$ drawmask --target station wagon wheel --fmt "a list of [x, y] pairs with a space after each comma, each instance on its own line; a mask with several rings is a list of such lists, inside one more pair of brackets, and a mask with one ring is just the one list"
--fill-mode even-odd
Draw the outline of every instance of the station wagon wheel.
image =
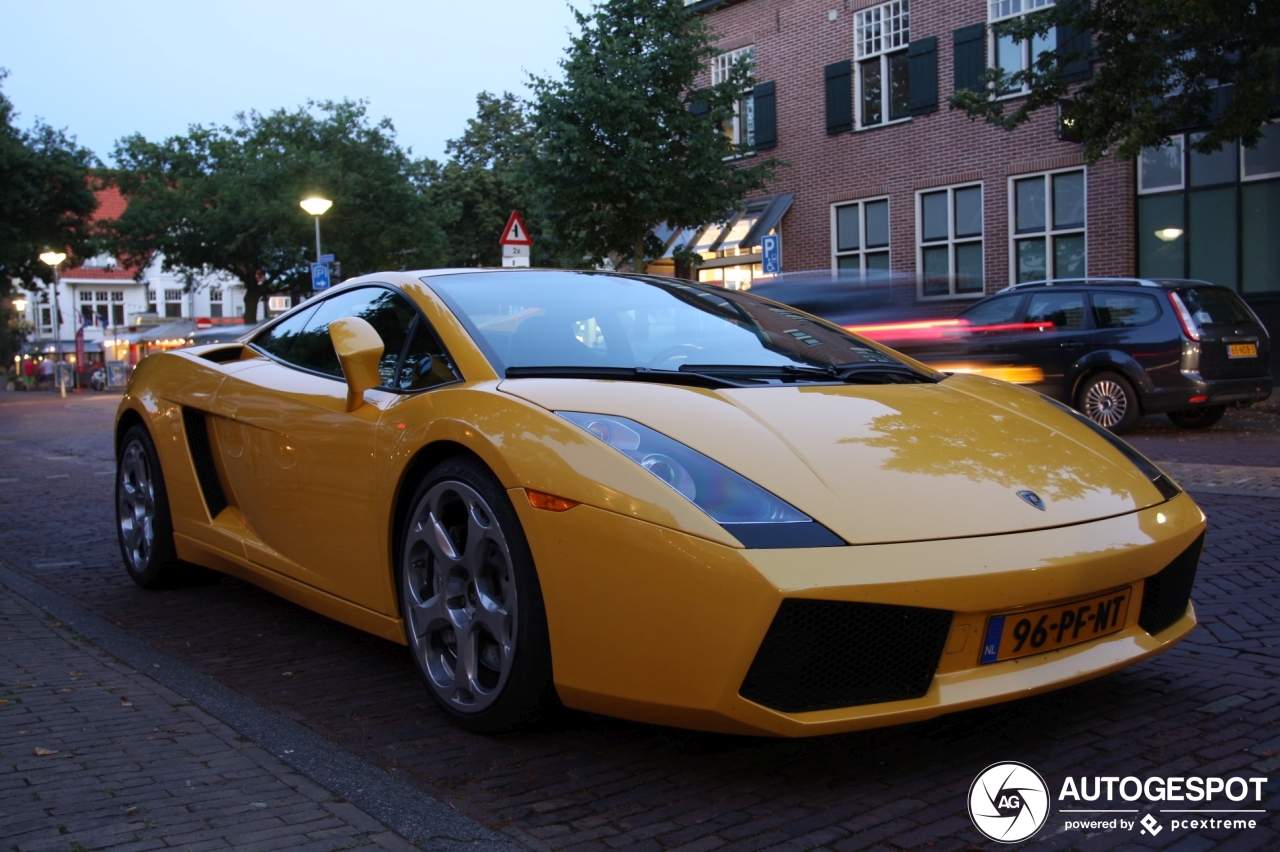
[[1113, 372], [1099, 372], [1086, 379], [1079, 391], [1077, 399], [1077, 408], [1097, 424], [1116, 434], [1122, 434], [1132, 430], [1141, 418], [1140, 404], [1132, 385], [1125, 377]]
[[442, 462], [419, 487], [411, 503], [400, 547], [399, 585], [402, 616], [413, 660], [437, 704], [458, 723], [472, 730], [488, 732], [511, 729], [534, 720], [553, 697], [549, 644], [544, 609], [532, 558], [517, 518], [504, 490], [488, 470], [469, 458]]
[[118, 539], [126, 568], [133, 581], [144, 588], [157, 588], [175, 580], [179, 565], [173, 541], [173, 531], [164, 478], [154, 444], [146, 428], [135, 424], [126, 433], [118, 454], [115, 486], [117, 527]]
[[1182, 428], [1195, 429], [1205, 429], [1217, 423], [1224, 416], [1226, 408], [1225, 404], [1215, 406], [1207, 406], [1168, 413], [1169, 419], [1176, 425]]

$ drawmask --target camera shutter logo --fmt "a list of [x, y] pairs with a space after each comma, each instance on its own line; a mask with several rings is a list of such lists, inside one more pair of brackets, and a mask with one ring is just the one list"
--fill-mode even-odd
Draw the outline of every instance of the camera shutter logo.
[[968, 807], [971, 819], [980, 832], [990, 839], [1004, 843], [1015, 843], [1028, 839], [1038, 832], [1047, 819], [1050, 803], [1050, 797], [1046, 783], [1036, 770], [1024, 764], [1016, 762], [1000, 762], [988, 767], [976, 777], [969, 791]]

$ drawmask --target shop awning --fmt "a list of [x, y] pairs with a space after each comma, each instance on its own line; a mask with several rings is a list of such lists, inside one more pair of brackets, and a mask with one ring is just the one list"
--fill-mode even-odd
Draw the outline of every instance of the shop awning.
[[683, 244], [692, 251], [709, 254], [735, 248], [743, 250], [758, 246], [762, 237], [775, 229], [794, 201], [794, 193], [782, 193], [764, 198], [750, 200], [723, 221], [711, 224], [699, 229], [673, 231], [669, 225], [663, 224], [654, 229], [654, 235], [664, 242], [664, 258], [670, 258], [677, 246]]
[[[743, 238], [740, 246], [744, 248], [754, 247], [760, 243], [761, 238], [776, 228], [781, 219], [789, 209], [794, 200], [794, 194], [788, 193], [780, 193], [755, 204], [763, 204], [755, 219], [754, 223]], [[744, 213], [743, 219], [749, 217], [752, 206], [750, 203]]]
[[191, 320], [182, 320], [152, 327], [139, 333], [139, 342], [180, 341], [184, 342], [196, 329], [196, 323]]
[[[58, 351], [64, 354], [74, 354], [77, 350], [75, 338], [61, 340], [59, 345], [55, 347], [55, 342], [51, 340], [38, 340], [27, 343], [20, 350], [21, 354], [51, 355]], [[96, 341], [84, 341], [84, 349], [85, 353], [100, 353], [102, 349], [100, 343]]]

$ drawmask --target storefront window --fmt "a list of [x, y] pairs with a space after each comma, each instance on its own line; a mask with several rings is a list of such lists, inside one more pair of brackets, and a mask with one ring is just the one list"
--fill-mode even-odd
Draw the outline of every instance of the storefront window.
[[1280, 293], [1280, 242], [1274, 238], [1280, 219], [1280, 123], [1265, 126], [1262, 137], [1253, 148], [1244, 148], [1234, 140], [1215, 152], [1201, 153], [1190, 149], [1204, 134], [1180, 135], [1163, 147], [1144, 149], [1138, 164], [1138, 274], [1147, 277], [1187, 277], [1224, 285], [1247, 294]]
[[1148, 277], [1168, 277], [1179, 278], [1185, 276], [1185, 226], [1181, 194], [1139, 197], [1138, 202], [1138, 224], [1139, 274]]

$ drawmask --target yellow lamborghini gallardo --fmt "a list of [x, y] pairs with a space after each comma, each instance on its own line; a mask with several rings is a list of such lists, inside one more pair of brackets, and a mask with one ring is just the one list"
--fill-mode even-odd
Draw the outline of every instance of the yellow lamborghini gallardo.
[[434, 701], [459, 724], [481, 732], [517, 728], [556, 704], [643, 721], [715, 731], [803, 736], [916, 720], [1077, 683], [1166, 650], [1195, 627], [1190, 598], [1206, 522], [1196, 504], [1146, 458], [1090, 421], [1033, 392], [979, 377], [942, 374], [814, 317], [750, 295], [668, 278], [524, 269], [397, 272], [364, 276], [304, 303], [238, 340], [153, 355], [137, 366], [118, 413], [116, 500], [119, 539], [128, 572], [143, 587], [169, 582], [188, 562], [235, 575], [334, 619], [406, 645]]

